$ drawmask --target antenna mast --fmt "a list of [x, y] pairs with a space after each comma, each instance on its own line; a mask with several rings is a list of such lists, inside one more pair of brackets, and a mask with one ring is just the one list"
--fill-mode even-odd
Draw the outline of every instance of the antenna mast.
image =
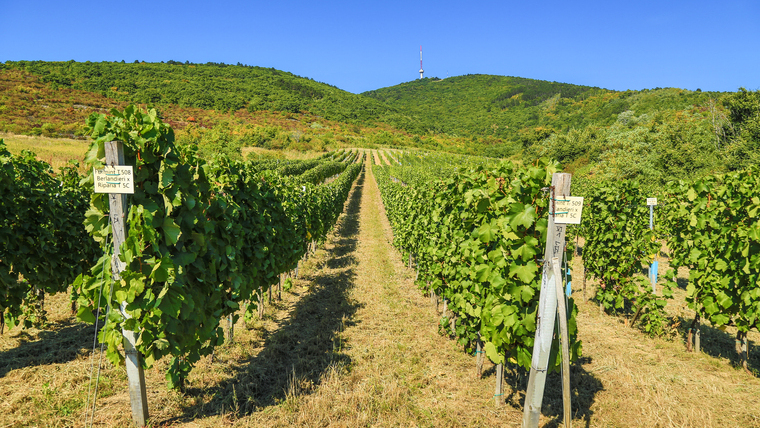
[[420, 75], [420, 79], [423, 79], [423, 75], [424, 71], [422, 65], [422, 48], [420, 44], [420, 69], [419, 71]]

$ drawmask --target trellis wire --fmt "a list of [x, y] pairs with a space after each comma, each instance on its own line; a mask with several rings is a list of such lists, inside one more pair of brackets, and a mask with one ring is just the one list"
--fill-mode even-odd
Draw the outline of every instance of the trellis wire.
[[[98, 297], [98, 302], [95, 320], [95, 329], [93, 341], [93, 347], [91, 355], [91, 363], [90, 378], [88, 384], [88, 392], [85, 410], [85, 428], [87, 425], [87, 419], [90, 418], [89, 426], [92, 427], [94, 423], [94, 415], [96, 408], [96, 403], [97, 393], [101, 368], [104, 343], [101, 341], [98, 363], [97, 375], [95, 377], [96, 382], [93, 393], [92, 382], [94, 368], [94, 357], [97, 341], [101, 303], [104, 283], [104, 274], [105, 270], [101, 271], [100, 287]], [[112, 285], [111, 287], [107, 304], [103, 329], [106, 328], [111, 307], [110, 303], [113, 291]], [[109, 248], [108, 238], [110, 237], [110, 233], [106, 238], [105, 245], [107, 251]], [[92, 392], [92, 410], [90, 413], [90, 398]], [[111, 255], [115, 249], [111, 248]], [[108, 221], [110, 225], [110, 215]], [[110, 243], [113, 247], [113, 242]]]

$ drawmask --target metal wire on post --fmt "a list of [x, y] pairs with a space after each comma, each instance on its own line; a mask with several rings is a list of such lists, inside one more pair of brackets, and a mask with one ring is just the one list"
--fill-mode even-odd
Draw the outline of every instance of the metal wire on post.
[[[94, 420], [94, 414], [96, 406], [97, 390], [98, 390], [100, 374], [102, 366], [102, 360], [104, 344], [105, 343], [101, 342], [99, 356], [98, 369], [96, 377], [95, 387], [93, 397], [92, 413], [92, 417], [90, 426], [92, 427]], [[106, 310], [105, 318], [105, 322], [103, 328], [105, 329], [107, 325], [111, 307], [109, 303]], [[113, 281], [110, 288], [109, 297], [108, 303], [109, 302], [112, 300], [113, 290]]]
[[[100, 285], [96, 312], [95, 317], [95, 330], [93, 340], [93, 345], [91, 355], [91, 361], [90, 378], [88, 384], [88, 391], [85, 409], [85, 421], [84, 425], [86, 428], [89, 417], [90, 421], [89, 427], [93, 425], [96, 399], [99, 380], [103, 349], [104, 344], [101, 342], [98, 364], [98, 369], [96, 377], [96, 383], [92, 400], [92, 411], [90, 414], [90, 397], [93, 392], [92, 383], [94, 368], [94, 356], [97, 345], [97, 341], [99, 325], [100, 311], [100, 304], [102, 300], [102, 294], [104, 283], [104, 276], [105, 268], [101, 272]], [[107, 326], [108, 320], [108, 316], [110, 312], [110, 300], [113, 288], [112, 286], [107, 304], [103, 329]], [[106, 238], [105, 242], [106, 254], [113, 254], [113, 251], [108, 253], [110, 233]], [[110, 227], [110, 215], [107, 219]]]

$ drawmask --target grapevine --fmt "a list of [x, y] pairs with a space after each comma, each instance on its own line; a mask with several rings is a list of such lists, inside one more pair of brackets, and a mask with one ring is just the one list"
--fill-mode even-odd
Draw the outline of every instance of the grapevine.
[[[596, 299], [607, 312], [630, 311], [633, 315], [631, 321], [632, 328], [640, 319], [643, 330], [652, 335], [662, 335], [667, 322], [664, 311], [668, 299], [672, 297], [672, 282], [664, 284], [661, 297], [655, 294], [647, 278], [641, 274], [643, 265], [650, 263], [661, 247], [654, 231], [649, 228], [649, 210], [645, 202], [646, 196], [637, 182], [623, 181], [599, 186], [589, 191], [585, 201], [589, 208], [585, 210], [583, 229], [585, 244], [583, 248], [584, 267], [589, 274], [599, 279]], [[672, 277], [672, 272], [666, 276]]]
[[[122, 329], [134, 331], [137, 339], [136, 346], [147, 369], [164, 356], [173, 358], [166, 376], [170, 386], [181, 387], [187, 374], [200, 359], [223, 341], [223, 331], [219, 324], [221, 318], [237, 313], [245, 302], [251, 301], [253, 307], [260, 305], [261, 292], [277, 282], [279, 274], [293, 268], [305, 251], [307, 242], [324, 236], [337, 219], [352, 183], [362, 166], [342, 166], [344, 178], [327, 185], [316, 185], [303, 175], [320, 167], [309, 168], [302, 176], [283, 177], [269, 168], [259, 173], [255, 164], [239, 162], [220, 157], [206, 161], [197, 157], [193, 148], [175, 146], [173, 130], [161, 121], [154, 109], [144, 113], [131, 105], [122, 112], [112, 111], [111, 116], [93, 115], [87, 121], [93, 140], [86, 162], [94, 168], [103, 167], [104, 142], [116, 140], [123, 142], [126, 163], [134, 167], [135, 194], [130, 196], [126, 220], [127, 237], [120, 249], [120, 258], [127, 264], [119, 281], [114, 281], [110, 268], [109, 248], [88, 274], [77, 278], [79, 319], [95, 322], [94, 313], [108, 313], [108, 323], [98, 336], [108, 347], [107, 355], [114, 364], [124, 360], [119, 348], [122, 339]], [[86, 224], [93, 237], [104, 246], [110, 231], [107, 194], [93, 194]], [[83, 182], [92, 184], [92, 174]], [[101, 286], [110, 292], [100, 295]]]
[[[412, 252], [420, 268], [420, 285], [446, 299], [456, 319], [454, 333], [461, 343], [468, 347], [479, 338], [485, 343], [485, 352], [492, 361], [502, 364], [507, 356], [522, 367], [530, 368], [541, 277], [541, 244], [546, 238], [548, 202], [540, 190], [549, 184], [557, 166], [544, 162], [528, 168], [517, 168], [508, 163], [474, 167], [470, 170], [461, 169], [437, 179], [432, 178], [427, 171], [403, 167], [375, 167], [383, 201], [394, 229], [395, 244]], [[581, 344], [576, 339], [577, 329], [575, 321], [577, 309], [570, 298], [569, 305], [569, 327], [572, 359], [580, 356]], [[552, 369], [559, 367], [560, 359], [558, 355], [549, 363]], [[403, 177], [403, 183], [391, 180], [391, 173]], [[407, 159], [403, 158], [399, 162], [407, 164]]]
[[89, 195], [78, 187], [79, 177], [74, 166], [65, 167], [55, 176], [48, 163], [37, 160], [32, 152], [24, 151], [18, 156], [11, 155], [0, 138], [0, 283], [3, 291], [0, 295], [0, 306], [1, 322], [12, 328], [20, 322], [29, 327], [32, 322], [45, 322], [44, 295], [66, 291], [78, 274], [89, 267], [97, 256], [98, 250], [82, 224]]

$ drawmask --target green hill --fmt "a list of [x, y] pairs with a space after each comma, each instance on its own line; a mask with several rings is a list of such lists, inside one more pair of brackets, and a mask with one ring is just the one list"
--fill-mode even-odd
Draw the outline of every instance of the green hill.
[[760, 124], [760, 92], [717, 93], [668, 88], [659, 88], [636, 91], [615, 91], [599, 88], [515, 77], [484, 75], [469, 75], [444, 79], [426, 78], [364, 93], [411, 117], [432, 134], [444, 134], [456, 140], [468, 139], [469, 152], [494, 156], [516, 158], [528, 162], [540, 156], [546, 156], [560, 161], [566, 171], [574, 172], [577, 178], [589, 178], [606, 180], [637, 179], [656, 186], [673, 179], [683, 179], [739, 168], [759, 162]]
[[362, 93], [415, 118], [428, 130], [435, 133], [463, 136], [493, 137], [517, 141], [525, 130], [542, 126], [559, 132], [591, 125], [608, 126], [614, 123], [620, 113], [630, 110], [638, 115], [663, 110], [682, 110], [691, 105], [700, 105], [721, 94], [688, 91], [672, 88], [622, 92], [593, 87], [515, 77], [487, 75], [467, 75], [444, 79], [427, 78]]
[[690, 106], [703, 105], [711, 98], [719, 98], [721, 94], [687, 91], [673, 88], [619, 92], [599, 88], [516, 77], [485, 75], [468, 75], [442, 79], [428, 78], [409, 82], [356, 95], [330, 85], [271, 68], [212, 63], [193, 64], [170, 61], [166, 63], [68, 62], [19, 61], [0, 64], [0, 68], [18, 69], [32, 74], [53, 88], [69, 88], [92, 92], [115, 100], [148, 104], [211, 109], [222, 112], [249, 111], [304, 112], [338, 122], [367, 125], [384, 124], [414, 134], [429, 134], [471, 138], [494, 139], [516, 142], [534, 138], [533, 133], [566, 132], [574, 128], [613, 125], [619, 114], [629, 110], [638, 115], [667, 110], [682, 110]]
[[330, 85], [271, 68], [213, 63], [201, 64], [185, 64], [173, 61], [166, 63], [73, 62], [18, 61], [6, 63], [0, 67], [19, 69], [37, 76], [44, 82], [56, 87], [63, 87], [93, 92], [117, 100], [156, 105], [173, 105], [232, 112], [244, 109], [250, 112], [265, 110], [296, 113], [305, 112], [330, 120], [358, 124], [387, 123], [407, 129], [415, 129], [414, 123], [398, 113], [396, 109], [374, 99], [350, 93]]

